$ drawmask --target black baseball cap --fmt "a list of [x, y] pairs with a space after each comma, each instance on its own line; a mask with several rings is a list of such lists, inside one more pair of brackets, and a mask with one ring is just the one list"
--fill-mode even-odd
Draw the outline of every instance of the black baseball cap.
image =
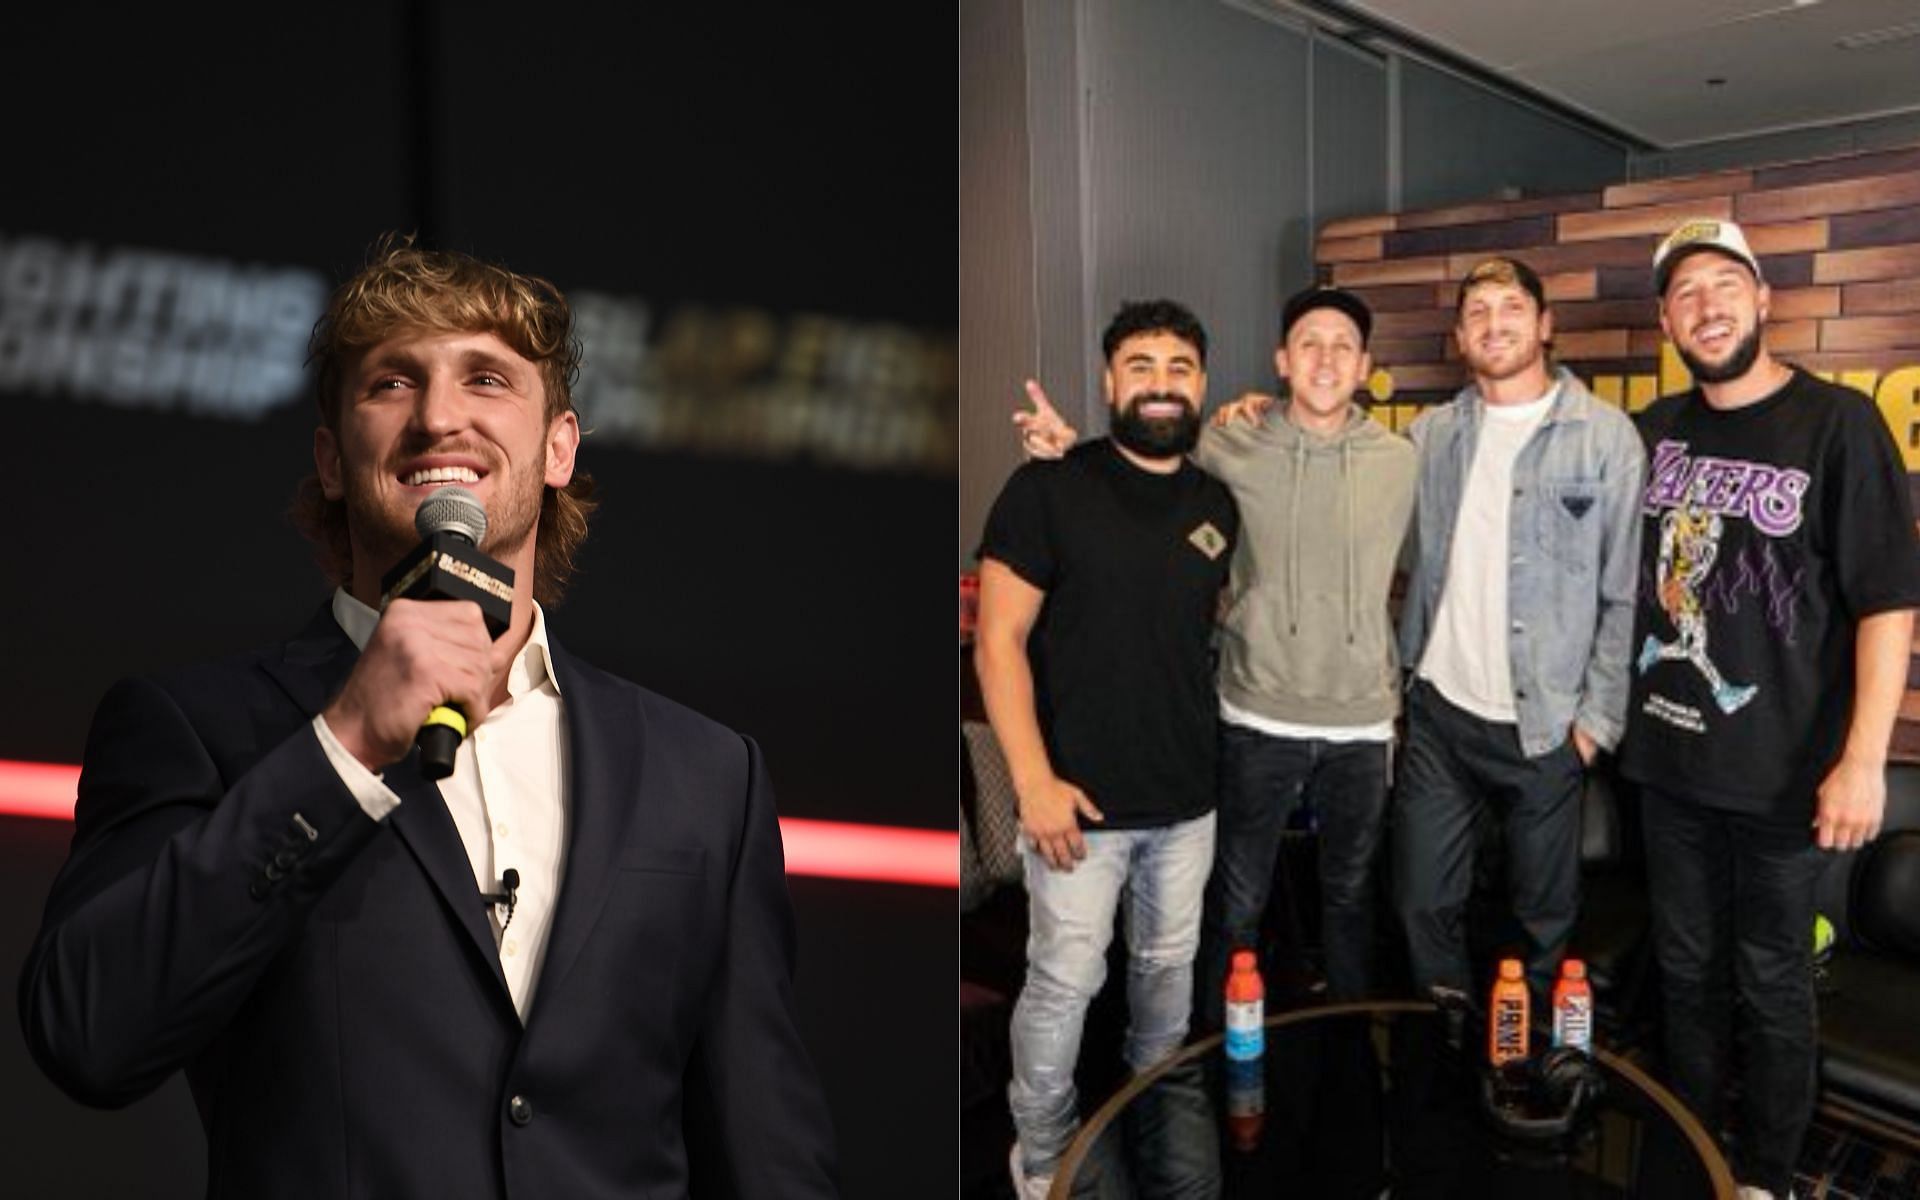
[[1294, 325], [1309, 312], [1324, 308], [1333, 309], [1346, 315], [1358, 326], [1363, 350], [1370, 336], [1372, 317], [1370, 309], [1359, 297], [1348, 291], [1336, 287], [1315, 285], [1297, 292], [1284, 303], [1281, 340], [1285, 341]]

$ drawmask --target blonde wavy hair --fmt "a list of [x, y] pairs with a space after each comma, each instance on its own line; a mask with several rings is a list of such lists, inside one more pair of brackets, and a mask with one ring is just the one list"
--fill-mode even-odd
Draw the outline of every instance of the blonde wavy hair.
[[[323, 425], [337, 433], [345, 379], [363, 353], [401, 331], [491, 333], [538, 367], [544, 386], [547, 423], [572, 409], [571, 391], [581, 362], [581, 345], [573, 333], [571, 308], [560, 290], [545, 278], [523, 275], [459, 252], [427, 250], [415, 245], [415, 236], [387, 233], [374, 243], [365, 266], [336, 290], [310, 336], [308, 363], [315, 373], [317, 406]], [[598, 504], [592, 477], [577, 468], [565, 489], [545, 488], [537, 526], [534, 596], [544, 607], [558, 604], [575, 570], [575, 554], [586, 536], [589, 517]], [[326, 499], [316, 473], [300, 481], [290, 513], [296, 525], [315, 545], [318, 562], [332, 582], [346, 586], [351, 580], [351, 557], [345, 501]]]

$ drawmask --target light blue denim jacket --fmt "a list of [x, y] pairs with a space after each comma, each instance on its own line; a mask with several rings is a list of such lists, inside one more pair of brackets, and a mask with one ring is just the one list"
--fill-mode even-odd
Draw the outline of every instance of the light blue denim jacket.
[[[1559, 368], [1559, 396], [1514, 463], [1508, 586], [1510, 663], [1521, 748], [1535, 758], [1564, 745], [1574, 723], [1608, 750], [1617, 746], [1624, 728], [1641, 522], [1638, 514], [1646, 465], [1642, 441], [1628, 416], [1592, 396], [1570, 371]], [[1456, 519], [1477, 443], [1485, 403], [1471, 385], [1452, 401], [1421, 414], [1409, 431], [1421, 457], [1416, 512], [1407, 550], [1411, 558], [1400, 629], [1401, 660], [1411, 672], [1420, 664], [1445, 583]]]

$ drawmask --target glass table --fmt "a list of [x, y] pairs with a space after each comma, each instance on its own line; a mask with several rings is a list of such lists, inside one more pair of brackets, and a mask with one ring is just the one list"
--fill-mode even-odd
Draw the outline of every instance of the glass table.
[[1737, 1195], [1729, 1169], [1712, 1139], [1677, 1099], [1633, 1064], [1600, 1049], [1590, 1059], [1565, 1052], [1549, 1055], [1538, 1038], [1530, 1065], [1496, 1073], [1485, 1067], [1487, 1032], [1483, 1015], [1416, 1001], [1337, 1005], [1278, 1013], [1265, 1021], [1265, 1053], [1250, 1064], [1226, 1059], [1220, 1034], [1195, 1042], [1132, 1080], [1090, 1117], [1059, 1164], [1052, 1199], [1148, 1200], [1152, 1198], [1449, 1198], [1541, 1200], [1627, 1197], [1684, 1200]]

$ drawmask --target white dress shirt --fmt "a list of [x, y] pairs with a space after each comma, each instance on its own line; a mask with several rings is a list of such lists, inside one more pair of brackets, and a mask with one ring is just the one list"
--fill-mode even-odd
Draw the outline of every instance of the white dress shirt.
[[[564, 863], [569, 772], [566, 715], [553, 670], [542, 609], [535, 603], [531, 636], [509, 666], [506, 701], [493, 709], [459, 744], [452, 775], [437, 784], [472, 864], [476, 886], [473, 904], [482, 904], [481, 893], [500, 893], [502, 872], [511, 867], [519, 873], [517, 901], [508, 924], [505, 904], [488, 907], [501, 964], [516, 1009], [525, 1022], [546, 949]], [[313, 724], [326, 755], [364, 811], [377, 822], [401, 804], [399, 796], [341, 745], [320, 715]], [[332, 600], [333, 616], [357, 647], [364, 648], [379, 621], [379, 613], [339, 589]]]

